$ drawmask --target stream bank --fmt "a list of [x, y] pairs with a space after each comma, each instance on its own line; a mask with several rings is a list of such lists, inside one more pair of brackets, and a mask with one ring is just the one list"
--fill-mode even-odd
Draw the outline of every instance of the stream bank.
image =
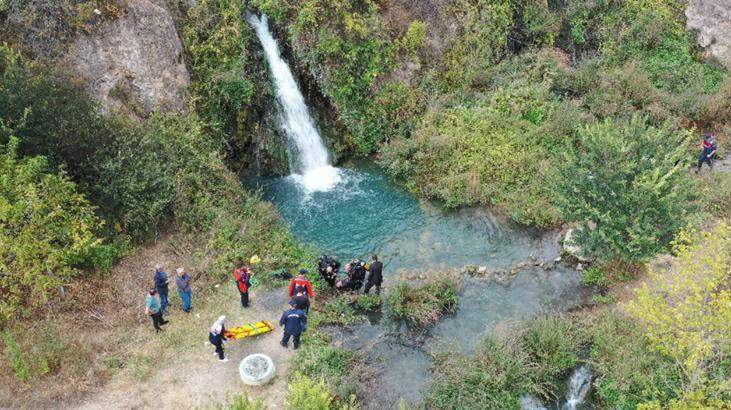
[[[294, 176], [263, 181], [263, 196], [275, 204], [295, 237], [337, 257], [342, 263], [355, 257], [364, 258], [375, 252], [384, 263], [385, 292], [398, 281], [417, 283], [423, 278], [446, 270], [463, 272], [459, 307], [456, 314], [445, 317], [426, 332], [413, 332], [404, 325], [390, 321], [383, 315], [347, 328], [330, 327], [326, 329], [337, 346], [360, 352], [377, 374], [366, 383], [380, 393], [366, 398], [366, 408], [397, 408], [401, 401], [418, 406], [431, 382], [432, 356], [440, 352], [453, 351], [473, 355], [489, 332], [497, 332], [525, 318], [576, 308], [590, 302], [592, 292], [581, 284], [581, 273], [556, 261], [560, 257], [559, 232], [546, 233], [524, 228], [484, 208], [474, 208], [446, 211], [437, 203], [417, 199], [400, 187], [392, 184], [380, 170], [359, 162], [351, 168], [340, 168], [341, 182], [329, 191], [309, 192]], [[504, 280], [493, 280], [494, 272], [510, 272]], [[477, 267], [484, 275], [469, 275], [472, 266]]]

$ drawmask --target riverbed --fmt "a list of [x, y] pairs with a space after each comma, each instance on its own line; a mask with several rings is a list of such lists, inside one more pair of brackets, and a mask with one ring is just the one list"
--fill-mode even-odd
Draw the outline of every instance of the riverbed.
[[588, 302], [591, 295], [580, 283], [581, 273], [555, 262], [560, 253], [556, 232], [541, 232], [516, 225], [503, 216], [484, 208], [445, 210], [440, 204], [419, 199], [390, 181], [379, 169], [362, 164], [349, 168], [339, 168], [340, 183], [328, 191], [310, 191], [294, 176], [265, 181], [263, 185], [264, 198], [273, 202], [296, 237], [343, 261], [358, 257], [365, 259], [375, 252], [383, 262], [386, 288], [395, 281], [448, 269], [464, 272], [466, 266], [473, 265], [488, 270], [514, 268], [513, 280], [501, 283], [464, 274], [457, 314], [445, 318], [425, 334], [415, 337], [403, 327], [385, 320], [369, 321], [349, 329], [330, 328], [338, 345], [365, 352], [367, 361], [378, 370], [373, 387], [380, 393], [367, 398], [367, 408], [396, 408], [402, 399], [411, 404], [419, 404], [430, 383], [431, 353], [448, 350], [473, 354], [487, 333], [532, 315], [570, 309]]

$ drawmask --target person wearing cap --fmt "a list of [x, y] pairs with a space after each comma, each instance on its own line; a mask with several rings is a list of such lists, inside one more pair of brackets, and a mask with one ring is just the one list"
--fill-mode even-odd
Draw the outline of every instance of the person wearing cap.
[[284, 327], [283, 337], [280, 343], [283, 347], [287, 348], [290, 337], [293, 338], [294, 349], [298, 349], [300, 345], [300, 337], [302, 332], [306, 331], [307, 325], [307, 317], [304, 311], [294, 308], [290, 308], [284, 311], [280, 319], [279, 324]]
[[314, 298], [314, 293], [310, 282], [306, 279], [307, 269], [301, 269], [298, 277], [291, 280], [289, 288], [289, 297], [291, 298], [298, 293], [300, 289], [305, 293], [311, 298]]
[[713, 160], [717, 152], [717, 143], [714, 137], [710, 134], [704, 134], [702, 145], [702, 151], [700, 156], [696, 173], [700, 173], [703, 163], [707, 161], [709, 168], [713, 169]]

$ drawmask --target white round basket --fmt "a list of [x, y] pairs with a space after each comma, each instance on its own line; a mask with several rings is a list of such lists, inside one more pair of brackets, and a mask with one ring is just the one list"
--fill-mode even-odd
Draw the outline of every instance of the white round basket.
[[249, 385], [261, 385], [266, 383], [275, 376], [275, 367], [273, 361], [267, 356], [263, 354], [257, 353], [248, 356], [242, 360], [239, 366], [239, 370], [240, 376], [244, 384]]

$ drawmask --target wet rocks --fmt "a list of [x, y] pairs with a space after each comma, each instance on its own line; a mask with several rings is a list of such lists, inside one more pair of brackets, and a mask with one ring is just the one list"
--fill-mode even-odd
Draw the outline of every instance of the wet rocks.
[[589, 262], [593, 259], [584, 255], [582, 250], [580, 246], [575, 243], [574, 237], [578, 228], [571, 228], [567, 230], [562, 244], [563, 248], [563, 251], [575, 258], [580, 262]]

